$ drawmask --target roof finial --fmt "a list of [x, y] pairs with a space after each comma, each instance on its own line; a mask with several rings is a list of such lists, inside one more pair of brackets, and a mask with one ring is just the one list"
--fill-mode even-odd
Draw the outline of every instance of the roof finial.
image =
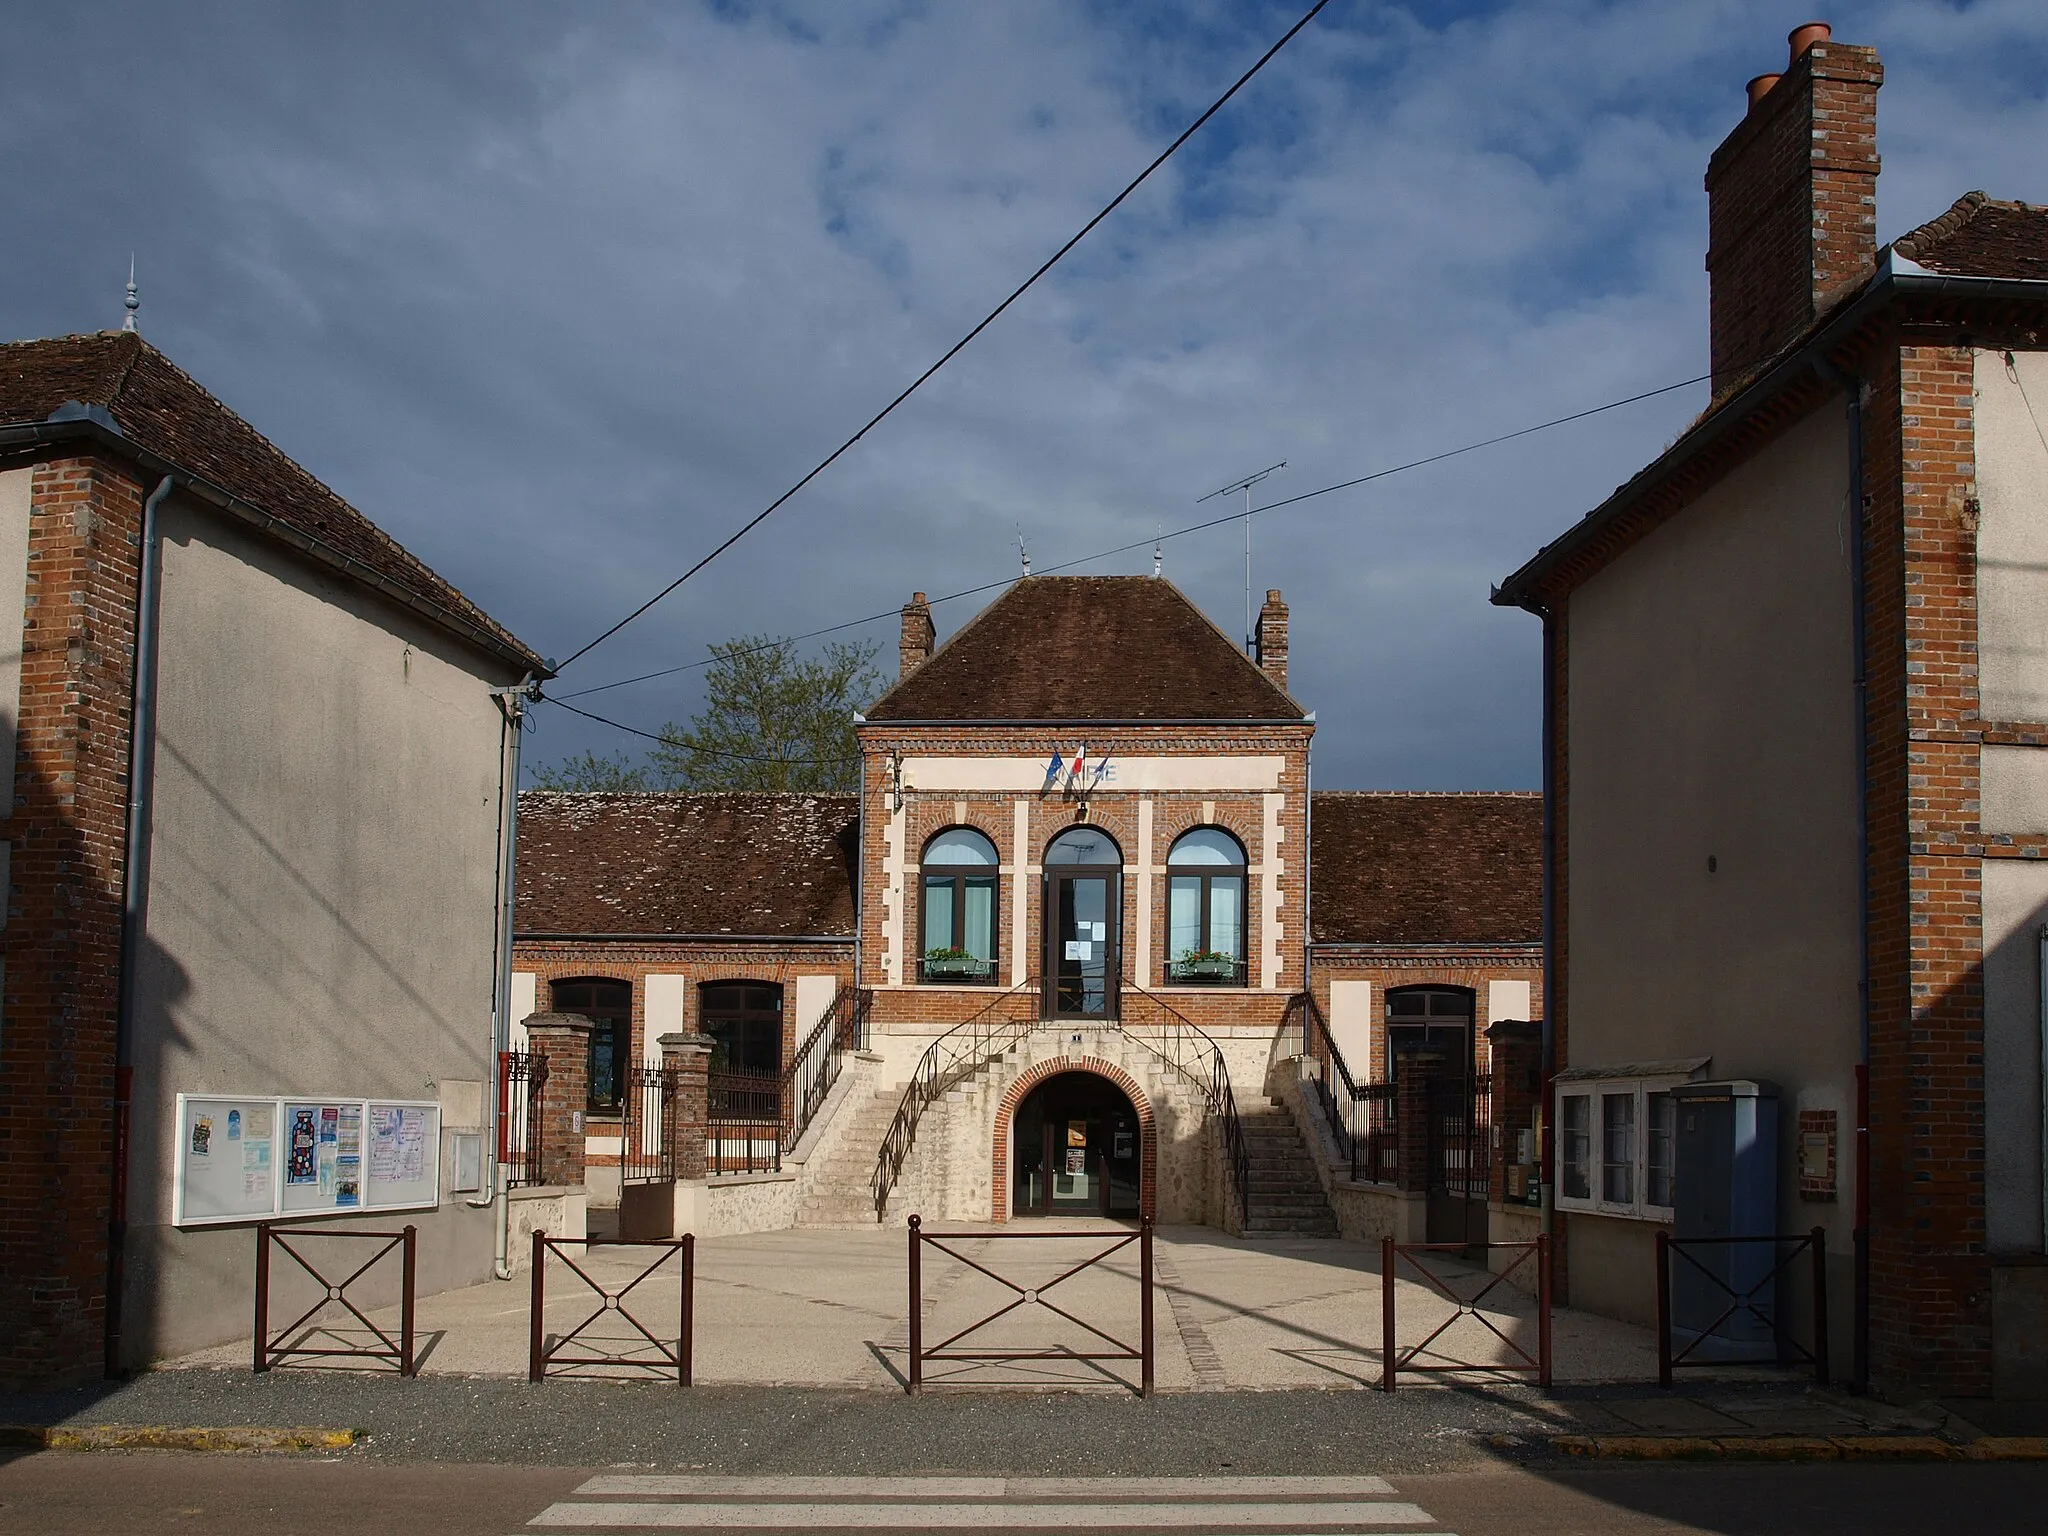
[[1021, 531], [1021, 525], [1017, 526], [1017, 536], [1023, 577], [1028, 578], [1032, 575], [1031, 562], [1024, 536]]
[[138, 332], [136, 313], [139, 308], [138, 290], [135, 278], [136, 274], [134, 255], [131, 251], [131, 264], [124, 303], [126, 313], [121, 330], [128, 332]]
[[1163, 568], [1163, 522], [1155, 524], [1154, 570], [1153, 575], [1154, 579], [1158, 579], [1162, 576]]

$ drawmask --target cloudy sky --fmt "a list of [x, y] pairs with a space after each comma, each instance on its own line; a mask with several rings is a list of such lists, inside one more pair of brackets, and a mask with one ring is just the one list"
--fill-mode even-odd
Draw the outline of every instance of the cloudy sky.
[[[0, 335], [51, 335], [117, 325], [130, 249], [139, 257], [145, 335], [546, 655], [567, 656], [787, 488], [1043, 260], [1294, 20], [1308, 0], [896, 0], [530, 5], [42, 6], [13, 16], [0, 60]], [[1012, 575], [1020, 526], [1040, 569], [1196, 521], [1202, 493], [1279, 459], [1272, 500], [1701, 373], [1706, 353], [1703, 165], [1808, 7], [1747, 0], [1642, 5], [1334, 2], [1210, 127], [1055, 272], [861, 446], [697, 580], [564, 674], [561, 693], [702, 657], [706, 644], [745, 631], [801, 632]], [[1295, 692], [1319, 713], [1318, 783], [1354, 787], [1529, 787], [1537, 775], [1536, 622], [1487, 605], [1488, 587], [1666, 444], [1705, 400], [1700, 388], [1274, 513], [1256, 527], [1254, 580], [1292, 603]], [[1834, 4], [1836, 37], [1882, 50], [1880, 238], [1932, 217], [1968, 188], [2048, 203], [2048, 11], [2035, 0]], [[1233, 526], [1169, 542], [1165, 570], [1233, 633], [1243, 624], [1242, 532]], [[694, 710], [694, 672], [582, 700], [644, 727]], [[548, 709], [527, 749], [543, 761], [622, 738]], [[940, 607], [942, 636], [970, 617], [983, 595]], [[1149, 548], [1083, 568], [1149, 572]], [[893, 653], [893, 621], [865, 629]]]

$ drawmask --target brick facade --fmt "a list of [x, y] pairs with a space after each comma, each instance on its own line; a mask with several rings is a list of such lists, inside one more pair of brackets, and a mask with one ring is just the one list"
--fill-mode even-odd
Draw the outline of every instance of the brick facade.
[[146, 488], [116, 460], [90, 455], [45, 459], [33, 469], [17, 754], [11, 811], [0, 834], [11, 846], [0, 1084], [0, 1314], [10, 1321], [0, 1348], [0, 1383], [97, 1373], [103, 1355], [116, 1122], [115, 1038], [119, 988], [126, 805], [141, 514]]

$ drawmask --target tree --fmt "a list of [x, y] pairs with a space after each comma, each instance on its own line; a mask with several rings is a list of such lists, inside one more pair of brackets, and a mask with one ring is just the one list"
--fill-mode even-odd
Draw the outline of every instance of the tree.
[[686, 730], [667, 725], [649, 760], [658, 777], [674, 787], [701, 790], [834, 791], [858, 788], [858, 750], [852, 717], [878, 694], [883, 680], [872, 664], [880, 648], [876, 642], [828, 643], [819, 658], [802, 659], [791, 640], [746, 635], [711, 648], [714, 659], [705, 679], [705, 703]]
[[876, 642], [828, 643], [819, 657], [804, 659], [792, 640], [764, 635], [738, 637], [710, 647], [713, 659], [705, 677], [705, 704], [685, 728], [669, 722], [646, 758], [636, 762], [622, 750], [605, 756], [590, 751], [535, 770], [532, 781], [543, 789], [568, 791], [749, 790], [820, 792], [858, 788], [858, 749], [851, 716], [876, 698], [884, 679], [872, 664], [880, 648]]

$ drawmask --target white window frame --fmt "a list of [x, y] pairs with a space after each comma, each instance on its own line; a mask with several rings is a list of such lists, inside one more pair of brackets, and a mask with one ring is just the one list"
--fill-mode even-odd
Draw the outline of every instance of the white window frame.
[[[1553, 1112], [1558, 1136], [1555, 1205], [1560, 1210], [1660, 1222], [1673, 1221], [1673, 1207], [1649, 1203], [1650, 1098], [1691, 1080], [1688, 1074], [1581, 1079], [1556, 1084]], [[1603, 1199], [1606, 1139], [1603, 1098], [1610, 1095], [1633, 1095], [1634, 1111], [1632, 1199], [1626, 1203]], [[1589, 1098], [1588, 1199], [1565, 1194], [1563, 1131], [1566, 1122], [1564, 1100], [1574, 1096]], [[1675, 1140], [1671, 1152], [1675, 1163]]]

